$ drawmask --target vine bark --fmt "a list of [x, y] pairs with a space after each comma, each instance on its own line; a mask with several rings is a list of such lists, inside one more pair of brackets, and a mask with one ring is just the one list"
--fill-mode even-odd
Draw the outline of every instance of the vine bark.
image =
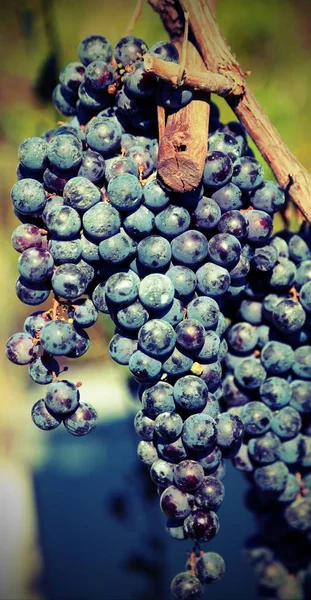
[[188, 12], [192, 38], [201, 54], [208, 71], [222, 76], [230, 82], [234, 81], [236, 86], [240, 86], [240, 91], [238, 95], [231, 89], [225, 97], [227, 101], [255, 143], [273, 172], [280, 187], [285, 191], [287, 198], [295, 204], [307, 220], [311, 221], [311, 176], [292, 153], [258, 102], [245, 81], [246, 77], [233, 54], [221, 34], [212, 13], [215, 9], [214, 2], [210, 9], [210, 0], [156, 0], [147, 0], [160, 15], [172, 39], [182, 36], [184, 11]]

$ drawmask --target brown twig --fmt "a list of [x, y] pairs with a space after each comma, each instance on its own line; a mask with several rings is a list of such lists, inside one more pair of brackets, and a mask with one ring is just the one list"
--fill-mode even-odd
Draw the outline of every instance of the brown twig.
[[127, 25], [126, 29], [124, 33], [124, 37], [129, 36], [133, 31], [142, 11], [144, 0], [137, 0], [133, 13]]
[[[159, 145], [158, 172], [158, 178], [167, 189], [182, 193], [191, 191], [199, 186], [201, 182], [207, 153], [207, 141], [209, 110], [208, 97], [197, 91], [195, 98], [190, 103], [174, 113], [168, 114], [165, 130]], [[188, 41], [186, 70], [198, 69], [205, 66], [198, 52], [192, 43]]]
[[[193, 70], [189, 71], [186, 70], [184, 74], [183, 83], [192, 87], [197, 90], [204, 91], [208, 93], [215, 93], [221, 96], [224, 96], [230, 93], [238, 93], [234, 80], [217, 73], [209, 71], [202, 72]], [[164, 80], [171, 82], [174, 86], [178, 84], [178, 80], [179, 66], [175, 63], [165, 61], [157, 57], [157, 56], [146, 53], [144, 56], [145, 71], [153, 73]]]

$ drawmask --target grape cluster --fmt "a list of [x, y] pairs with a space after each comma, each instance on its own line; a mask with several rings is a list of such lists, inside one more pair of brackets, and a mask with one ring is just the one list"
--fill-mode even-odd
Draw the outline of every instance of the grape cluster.
[[[297, 540], [306, 554], [305, 545], [311, 541], [311, 496], [310, 487], [311, 449], [310, 425], [311, 421], [311, 327], [308, 291], [311, 278], [311, 249], [309, 228], [303, 224], [300, 233], [278, 232], [265, 247], [260, 249], [261, 259], [260, 283], [250, 280], [239, 301], [232, 310], [232, 319], [226, 333], [228, 352], [224, 362], [223, 399], [229, 413], [238, 414], [243, 421], [245, 432], [243, 444], [233, 462], [237, 468], [247, 473], [263, 503], [265, 513], [270, 510], [274, 519], [282, 520], [282, 529], [277, 542], [285, 547]], [[299, 560], [294, 566], [276, 558], [280, 548], [272, 548], [273, 552], [261, 554], [256, 545], [249, 553], [250, 559], [254, 562], [261, 587], [273, 590], [280, 599], [286, 598], [292, 588], [292, 597], [304, 598], [303, 587], [299, 581], [299, 570], [303, 561]], [[251, 262], [260, 255], [251, 251]]]
[[[54, 295], [53, 308], [32, 313], [25, 321], [23, 332], [12, 335], [6, 345], [7, 358], [18, 365], [29, 365], [29, 375], [36, 383], [48, 385], [44, 398], [37, 401], [32, 410], [33, 421], [40, 429], [53, 429], [62, 423], [74, 435], [86, 435], [97, 424], [94, 408], [80, 401], [79, 385], [59, 378], [58, 355], [76, 359], [89, 350], [89, 336], [85, 330], [95, 324], [99, 312], [109, 314], [116, 328], [109, 345], [109, 354], [118, 364], [126, 365], [139, 386], [141, 406], [134, 423], [139, 438], [138, 455], [147, 466], [159, 492], [161, 508], [167, 518], [167, 531], [174, 539], [190, 539], [196, 544], [185, 571], [174, 578], [171, 591], [178, 600], [201, 598], [203, 583], [217, 582], [225, 572], [224, 561], [217, 553], [200, 551], [198, 544], [213, 539], [219, 528], [217, 512], [224, 498], [225, 457], [253, 474], [255, 484], [281, 502], [291, 526], [302, 519], [295, 507], [298, 490], [292, 465], [310, 468], [310, 358], [308, 342], [308, 314], [311, 310], [311, 257], [307, 230], [300, 235], [272, 237], [273, 214], [283, 207], [286, 196], [274, 182], [264, 180], [264, 170], [249, 148], [244, 130], [238, 123], [221, 124], [217, 107], [212, 102], [208, 150], [201, 186], [186, 194], [167, 192], [157, 180], [157, 102], [169, 113], [191, 102], [195, 92], [183, 85], [177, 88], [144, 71], [143, 54], [149, 49], [144, 41], [132, 35], [121, 39], [113, 50], [106, 37], [95, 35], [83, 39], [78, 48], [79, 60], [63, 68], [53, 98], [57, 110], [72, 120], [36, 137], [28, 138], [19, 146], [18, 180], [11, 193], [14, 212], [22, 223], [13, 231], [12, 244], [19, 256], [16, 294], [21, 301], [35, 307]], [[149, 51], [168, 61], [179, 62], [178, 50], [169, 42], [158, 42]]]

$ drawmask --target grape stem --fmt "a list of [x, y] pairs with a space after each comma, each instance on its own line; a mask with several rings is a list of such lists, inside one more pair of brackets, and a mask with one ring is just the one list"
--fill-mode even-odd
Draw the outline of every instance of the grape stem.
[[[229, 93], [239, 93], [239, 89], [235, 85], [233, 79], [211, 71], [202, 72], [193, 70], [190, 72], [185, 69], [183, 77], [183, 84], [193, 87], [194, 89], [209, 93], [215, 93], [221, 96], [225, 96]], [[174, 85], [178, 85], [179, 65], [176, 63], [165, 61], [154, 55], [147, 53], [144, 56], [145, 71], [153, 73], [162, 79], [170, 82]]]
[[[210, 91], [214, 91], [215, 85], [215, 77], [218, 76], [218, 82], [227, 80], [227, 91], [222, 94], [256, 145], [274, 174], [279, 185], [285, 193], [287, 198], [295, 204], [307, 220], [311, 222], [311, 176], [291, 152], [263, 109], [246, 83], [246, 77], [249, 73], [243, 72], [220, 32], [213, 15], [215, 9], [214, 2], [210, 5], [211, 0], [179, 0], [147, 0], [160, 15], [165, 27], [169, 31], [172, 41], [181, 36], [183, 31], [183, 12], [187, 12], [189, 16], [190, 32], [201, 55], [208, 71], [204, 73], [203, 82], [207, 86], [207, 78], [211, 79]], [[187, 69], [186, 82], [190, 85], [193, 70]]]
[[131, 35], [140, 16], [142, 11], [144, 0], [137, 0], [134, 10], [127, 25], [124, 33], [124, 37]]

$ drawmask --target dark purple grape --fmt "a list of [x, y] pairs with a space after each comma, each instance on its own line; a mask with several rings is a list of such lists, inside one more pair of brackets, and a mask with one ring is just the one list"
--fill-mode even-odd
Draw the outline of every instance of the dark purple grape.
[[230, 234], [234, 236], [239, 240], [244, 239], [247, 235], [248, 228], [246, 219], [242, 213], [238, 210], [231, 210], [224, 213], [221, 217], [218, 223], [218, 231], [223, 234], [225, 233]]
[[176, 486], [172, 485], [167, 488], [163, 493], [160, 500], [160, 505], [162, 510], [167, 517], [175, 519], [181, 519], [186, 517], [191, 512], [191, 508], [193, 500], [193, 496], [189, 494], [178, 489]]
[[247, 238], [250, 243], [255, 243], [267, 241], [270, 237], [273, 229], [273, 222], [271, 216], [267, 213], [263, 211], [259, 210], [249, 210], [245, 215], [246, 220], [248, 225], [248, 234]]
[[192, 492], [198, 489], [202, 485], [204, 478], [204, 471], [201, 465], [197, 462], [193, 460], [184, 460], [177, 465], [174, 471], [174, 481], [176, 486], [183, 491], [188, 492]]
[[204, 185], [210, 188], [219, 188], [223, 186], [229, 182], [232, 176], [233, 172], [233, 163], [228, 155], [218, 151], [208, 152], [203, 174], [203, 181]]
[[183, 425], [183, 421], [180, 415], [174, 412], [162, 412], [156, 417], [154, 426], [156, 434], [163, 440], [167, 442], [174, 442], [180, 437], [182, 430]]
[[63, 422], [66, 429], [69, 433], [75, 436], [82, 436], [86, 435], [92, 431], [96, 427], [97, 423], [97, 414], [93, 407], [86, 403], [80, 403], [78, 407], [73, 414], [66, 417]]
[[21, 252], [29, 248], [41, 248], [43, 239], [39, 228], [32, 224], [25, 223], [20, 225], [14, 230], [12, 234], [11, 241], [13, 247], [16, 251]]
[[114, 51], [114, 55], [117, 62], [118, 63], [123, 66], [129, 65], [141, 60], [144, 53], [148, 51], [148, 47], [145, 42], [141, 39], [133, 35], [129, 35], [120, 39], [115, 47]]
[[179, 347], [187, 352], [194, 352], [198, 350], [203, 347], [204, 343], [205, 335], [205, 330], [203, 325], [198, 321], [194, 319], [186, 319], [178, 324], [175, 331], [176, 335], [176, 342]]
[[200, 508], [210, 510], [216, 510], [219, 508], [223, 501], [225, 493], [225, 489], [223, 483], [213, 475], [209, 475], [204, 478], [199, 489], [198, 490], [195, 495], [195, 504]]
[[185, 529], [187, 534], [190, 538], [199, 542], [204, 542], [209, 541], [214, 538], [217, 533], [219, 529], [219, 521], [217, 516], [215, 512], [201, 509], [196, 509], [191, 512], [186, 518], [184, 524]]

